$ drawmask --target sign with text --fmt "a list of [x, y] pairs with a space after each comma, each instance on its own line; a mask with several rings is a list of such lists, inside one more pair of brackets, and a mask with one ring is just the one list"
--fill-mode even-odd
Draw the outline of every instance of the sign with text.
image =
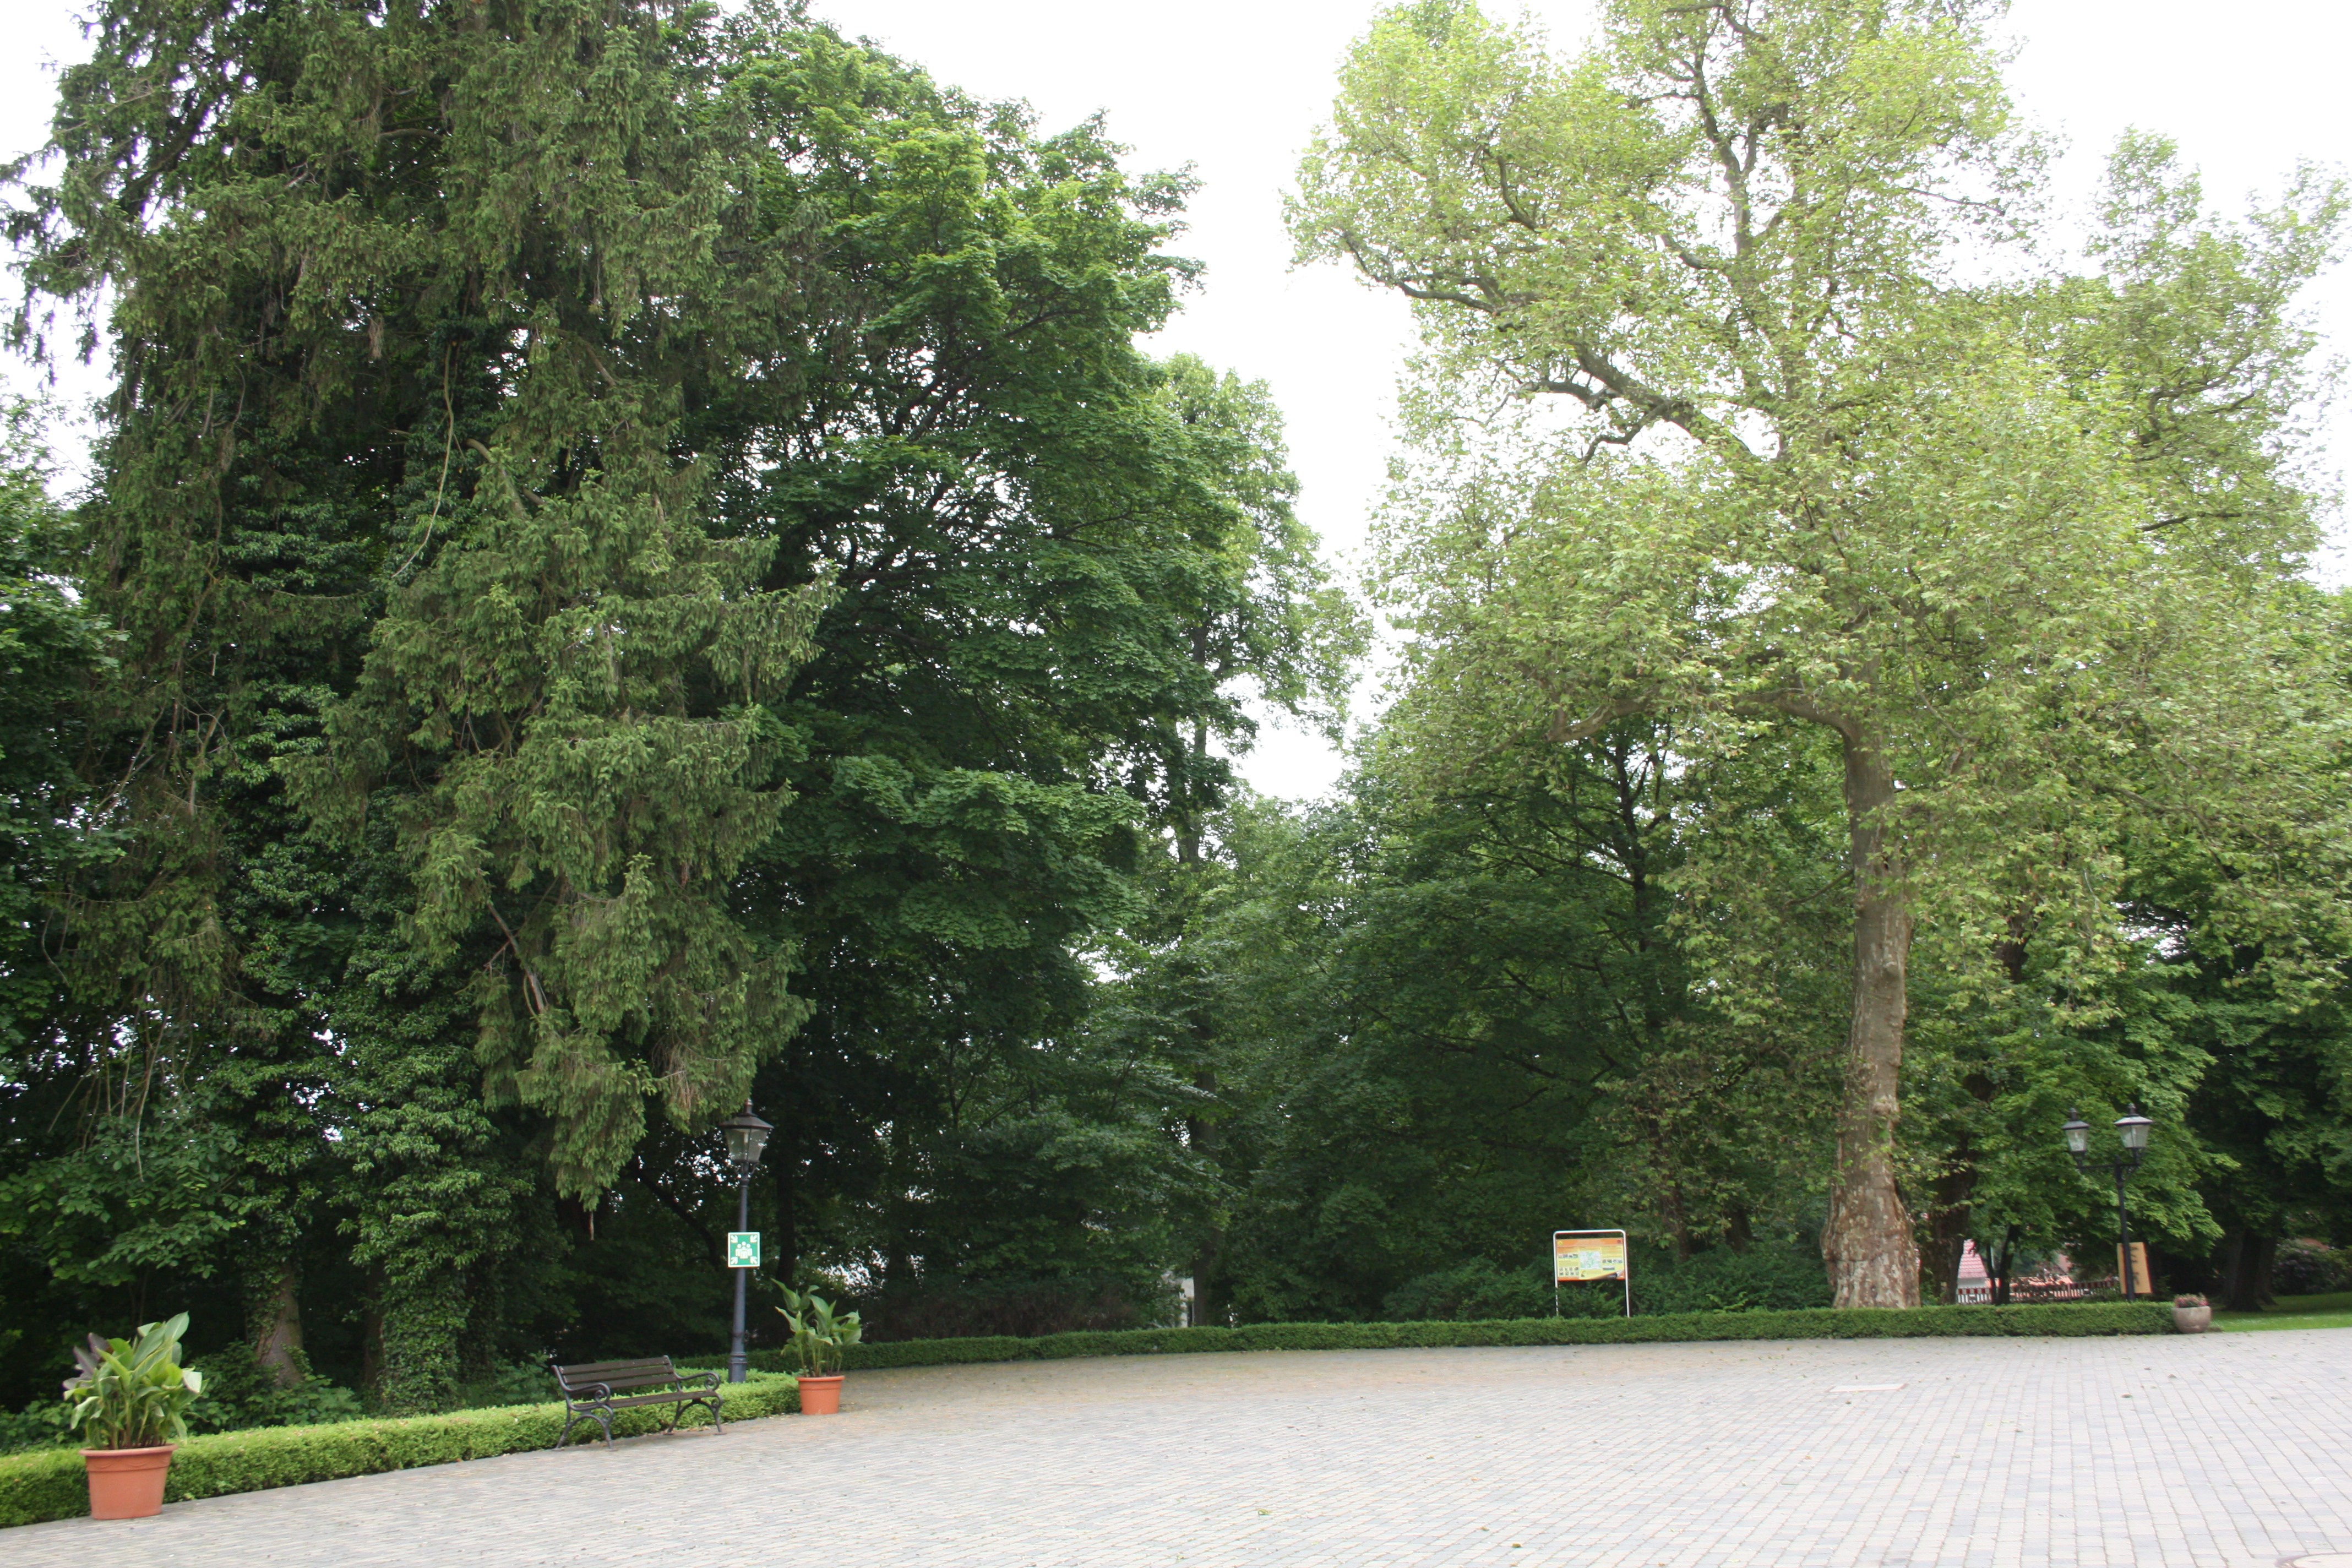
[[1601, 1231], [1559, 1231], [1554, 1233], [1555, 1283], [1599, 1280], [1615, 1280], [1627, 1279], [1627, 1246], [1625, 1233], [1621, 1230]]
[[[2135, 1241], [2129, 1244], [2128, 1259], [2122, 1246], [2118, 1247], [2119, 1284], [2127, 1280], [2131, 1289], [2143, 1296], [2151, 1294], [2151, 1277], [2148, 1268], [2146, 1242]], [[2122, 1273], [2127, 1263], [2129, 1270], [2127, 1277]]]
[[728, 1265], [730, 1268], [757, 1268], [761, 1263], [761, 1232], [728, 1232], [727, 1248]]

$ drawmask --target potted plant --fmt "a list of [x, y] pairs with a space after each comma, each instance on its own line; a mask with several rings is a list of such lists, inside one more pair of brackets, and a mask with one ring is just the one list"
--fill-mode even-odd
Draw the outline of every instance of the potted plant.
[[68, 1426], [82, 1437], [93, 1519], [146, 1518], [159, 1512], [174, 1446], [186, 1436], [185, 1411], [202, 1392], [202, 1373], [179, 1365], [180, 1341], [189, 1320], [184, 1312], [164, 1322], [141, 1325], [134, 1342], [89, 1335], [89, 1347], [74, 1351], [80, 1373], [64, 1385]]
[[791, 1328], [790, 1352], [799, 1365], [798, 1387], [803, 1414], [833, 1414], [838, 1412], [846, 1348], [860, 1342], [863, 1328], [857, 1312], [837, 1315], [831, 1304], [812, 1292], [804, 1296], [786, 1287], [780, 1289], [786, 1305], [777, 1308]]
[[2173, 1313], [2176, 1331], [2191, 1333], [2206, 1331], [2210, 1326], [2212, 1310], [2204, 1295], [2199, 1294], [2183, 1294], [2174, 1297]]

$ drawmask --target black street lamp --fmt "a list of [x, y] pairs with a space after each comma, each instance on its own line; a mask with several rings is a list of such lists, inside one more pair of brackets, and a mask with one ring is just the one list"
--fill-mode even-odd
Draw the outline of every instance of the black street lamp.
[[[719, 1125], [725, 1135], [730, 1163], [737, 1173], [739, 1184], [738, 1232], [749, 1231], [749, 1183], [759, 1163], [772, 1125], [756, 1116], [748, 1099], [743, 1110]], [[746, 1317], [747, 1268], [735, 1266], [733, 1314], [728, 1374], [729, 1383], [740, 1384], [747, 1380]]]
[[[2125, 1187], [2129, 1174], [2142, 1164], [2153, 1121], [2139, 1114], [2136, 1103], [2127, 1106], [2127, 1115], [2116, 1121], [2121, 1152], [2112, 1163], [2116, 1187], [2119, 1242], [2119, 1258], [2123, 1295], [2128, 1301], [2136, 1297]], [[2089, 1124], [2080, 1120], [2078, 1111], [2070, 1110], [2070, 1120], [2063, 1128], [2070, 1152], [2079, 1171], [2089, 1171], [2095, 1163], [2089, 1152]]]

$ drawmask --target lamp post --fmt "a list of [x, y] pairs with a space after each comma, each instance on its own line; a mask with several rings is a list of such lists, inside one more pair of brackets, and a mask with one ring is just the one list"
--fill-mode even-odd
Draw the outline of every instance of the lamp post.
[[[749, 1231], [749, 1183], [759, 1164], [772, 1125], [756, 1116], [748, 1099], [742, 1110], [719, 1124], [726, 1140], [729, 1160], [738, 1177], [739, 1197], [738, 1232]], [[748, 1373], [746, 1305], [748, 1268], [733, 1267], [735, 1292], [727, 1381], [732, 1384], [745, 1383]]]
[[[2124, 1298], [2128, 1300], [2136, 1298], [2126, 1194], [2127, 1177], [2141, 1165], [2153, 1121], [2139, 1114], [2136, 1103], [2127, 1106], [2127, 1115], [2116, 1121], [2120, 1152], [2111, 1163], [2116, 1185], [2121, 1280]], [[2089, 1124], [2081, 1120], [2078, 1111], [2070, 1110], [2070, 1120], [2063, 1127], [2070, 1152], [2079, 1171], [2089, 1171], [2095, 1163], [2089, 1152]]]

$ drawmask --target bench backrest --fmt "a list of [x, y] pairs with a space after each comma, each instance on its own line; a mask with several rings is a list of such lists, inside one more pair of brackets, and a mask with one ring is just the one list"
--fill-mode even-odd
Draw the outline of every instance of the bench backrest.
[[564, 1394], [571, 1394], [592, 1385], [602, 1384], [616, 1394], [634, 1389], [677, 1383], [680, 1378], [668, 1355], [657, 1357], [554, 1366], [554, 1373]]

